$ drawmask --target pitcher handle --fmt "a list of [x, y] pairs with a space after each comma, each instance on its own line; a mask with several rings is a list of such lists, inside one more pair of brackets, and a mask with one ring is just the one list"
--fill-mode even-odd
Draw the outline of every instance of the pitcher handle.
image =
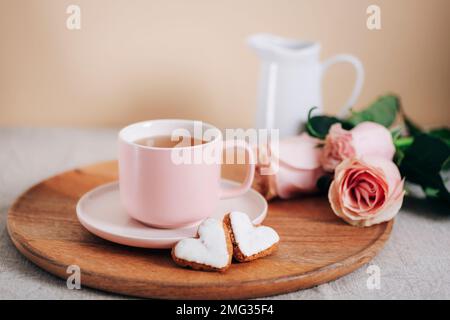
[[349, 98], [340, 110], [338, 117], [342, 118], [347, 116], [351, 107], [353, 106], [361, 92], [364, 81], [364, 69], [362, 64], [360, 60], [353, 55], [345, 54], [338, 54], [326, 60], [322, 63], [322, 76], [331, 65], [341, 62], [346, 62], [352, 64], [355, 69], [356, 73], [356, 80], [351, 94]]

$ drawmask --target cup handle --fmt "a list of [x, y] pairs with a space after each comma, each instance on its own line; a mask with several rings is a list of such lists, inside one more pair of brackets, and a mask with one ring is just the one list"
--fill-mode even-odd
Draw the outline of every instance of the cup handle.
[[255, 170], [255, 159], [252, 148], [250, 147], [248, 143], [243, 140], [229, 140], [224, 142], [223, 147], [225, 149], [232, 148], [236, 147], [245, 149], [245, 150], [248, 155], [248, 159], [249, 161], [246, 176], [243, 182], [240, 186], [232, 188], [222, 188], [220, 192], [220, 199], [225, 199], [229, 198], [236, 197], [245, 193], [250, 189], [253, 182]]
[[346, 62], [352, 64], [355, 69], [356, 73], [356, 80], [351, 95], [347, 101], [340, 110], [338, 117], [342, 118], [347, 116], [351, 107], [353, 106], [361, 92], [364, 81], [364, 69], [362, 64], [360, 60], [353, 55], [345, 54], [340, 54], [332, 57], [326, 60], [322, 64], [322, 75], [326, 72], [328, 68], [334, 64], [341, 62]]

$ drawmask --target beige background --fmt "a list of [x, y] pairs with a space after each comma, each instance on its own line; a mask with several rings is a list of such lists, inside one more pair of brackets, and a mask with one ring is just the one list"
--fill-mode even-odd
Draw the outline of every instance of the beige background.
[[[15, 126], [116, 126], [139, 120], [162, 117], [194, 118], [211, 122], [221, 127], [248, 127], [252, 125], [256, 106], [256, 94], [259, 63], [256, 57], [245, 44], [247, 35], [263, 31], [291, 37], [322, 41], [322, 58], [347, 51], [361, 58], [366, 68], [366, 81], [357, 105], [362, 107], [380, 94], [391, 91], [401, 95], [405, 108], [412, 118], [423, 125], [450, 125], [450, 40], [450, 0], [404, 0], [386, 1], [344, 0], [272, 0], [177, 0], [120, 1], [104, 0], [0, 0], [0, 125]], [[354, 79], [353, 69], [346, 65], [334, 66], [324, 80], [325, 108], [327, 112], [335, 112], [348, 96]], [[366, 9], [369, 4], [379, 4], [382, 11], [382, 31], [369, 31], [366, 27]], [[81, 5], [82, 27], [80, 31], [66, 30], [66, 7], [70, 4]]]

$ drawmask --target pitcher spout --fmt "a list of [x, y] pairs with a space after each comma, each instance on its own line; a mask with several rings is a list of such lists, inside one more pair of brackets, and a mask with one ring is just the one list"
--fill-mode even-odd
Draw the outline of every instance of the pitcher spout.
[[320, 50], [320, 44], [316, 42], [291, 39], [263, 33], [253, 35], [248, 38], [248, 44], [257, 54], [261, 58], [267, 60], [299, 59], [311, 56], [317, 54]]

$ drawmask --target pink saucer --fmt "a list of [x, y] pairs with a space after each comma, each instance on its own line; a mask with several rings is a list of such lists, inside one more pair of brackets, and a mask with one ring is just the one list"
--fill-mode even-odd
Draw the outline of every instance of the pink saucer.
[[[79, 221], [87, 230], [100, 237], [113, 242], [130, 246], [149, 248], [170, 248], [177, 242], [183, 238], [196, 236], [197, 226], [174, 229], [159, 229], [150, 227], [139, 222], [129, 217], [120, 204], [118, 182], [113, 182], [98, 187], [88, 192], [81, 197], [77, 204], [76, 210]], [[216, 218], [221, 219], [223, 215], [233, 210], [240, 211], [247, 213], [255, 224], [261, 224], [267, 213], [268, 206], [266, 200], [255, 190], [251, 189], [242, 196], [230, 199], [220, 200], [218, 207], [212, 216]], [[221, 182], [225, 187], [231, 187], [238, 184], [232, 181], [223, 179]]]

